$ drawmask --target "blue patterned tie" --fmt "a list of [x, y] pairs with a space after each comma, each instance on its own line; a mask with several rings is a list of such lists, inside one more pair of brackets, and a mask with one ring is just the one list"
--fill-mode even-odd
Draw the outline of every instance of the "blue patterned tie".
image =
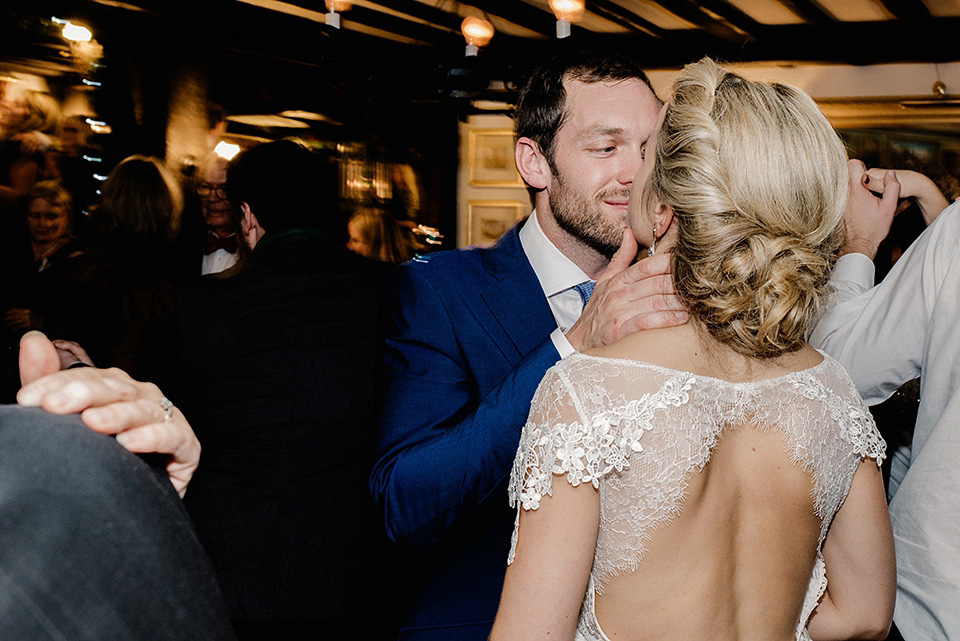
[[595, 281], [587, 280], [573, 287], [579, 294], [584, 305], [587, 303], [595, 287]]

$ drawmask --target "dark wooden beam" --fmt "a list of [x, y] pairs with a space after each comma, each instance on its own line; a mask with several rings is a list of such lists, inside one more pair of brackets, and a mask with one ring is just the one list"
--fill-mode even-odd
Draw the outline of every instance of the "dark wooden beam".
[[755, 37], [762, 33], [764, 26], [749, 15], [744, 12], [727, 0], [702, 0], [699, 3], [703, 8], [718, 16], [738, 30]]
[[898, 19], [910, 21], [918, 21], [929, 20], [931, 17], [931, 13], [924, 3], [919, 0], [880, 0], [886, 9]]
[[785, 6], [808, 23], [815, 26], [825, 26], [836, 22], [832, 16], [810, 0], [779, 0], [780, 4]]
[[609, 0], [593, 0], [588, 6], [589, 11], [615, 23], [624, 24], [656, 38], [663, 38], [664, 34], [662, 29], [653, 23], [644, 19], [616, 3]]
[[[692, 30], [680, 31], [653, 47], [649, 47], [649, 39], [638, 34], [608, 37], [610, 46], [625, 49], [646, 50], [642, 60], [649, 67], [681, 66], [706, 55], [730, 63], [775, 60], [863, 65], [908, 62], [946, 62], [956, 60], [955, 34], [960, 32], [960, 18], [940, 18], [929, 22], [923, 31], [907, 30], [902, 22], [894, 21], [859, 23], [835, 23], [822, 27], [804, 25], [771, 25], [765, 29], [763, 37], [753, 41], [730, 42], [705, 39], [700, 32]], [[890, 47], [889, 42], [897, 42], [897, 47]]]
[[728, 41], [739, 41], [743, 39], [744, 34], [731, 26], [717, 20], [702, 10], [698, 3], [691, 0], [658, 0], [658, 4], [675, 15], [693, 24], [700, 30], [718, 39]]
[[463, 20], [459, 15], [419, 2], [408, 0], [376, 0], [376, 4], [381, 6], [434, 25], [459, 32]]
[[552, 12], [542, 10], [519, 0], [473, 0], [461, 4], [468, 4], [488, 14], [494, 15], [508, 21], [546, 37], [553, 37], [555, 33], [555, 19]]

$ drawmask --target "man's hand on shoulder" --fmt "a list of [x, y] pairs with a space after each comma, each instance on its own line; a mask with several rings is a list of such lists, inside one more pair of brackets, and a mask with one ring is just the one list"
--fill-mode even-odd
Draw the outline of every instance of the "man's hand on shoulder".
[[182, 497], [199, 462], [200, 444], [183, 414], [169, 403], [156, 385], [136, 381], [117, 368], [105, 370], [88, 367], [60, 371], [60, 359], [53, 344], [40, 332], [30, 332], [21, 339], [20, 367], [23, 386], [17, 396], [18, 403], [27, 406], [38, 406], [55, 414], [80, 413], [83, 422], [94, 431], [116, 435], [117, 442], [134, 453], [159, 453], [168, 455], [167, 473], [175, 489]]
[[658, 254], [633, 263], [639, 247], [632, 232], [627, 228], [620, 248], [602, 274], [598, 277], [595, 289], [580, 318], [565, 335], [575, 350], [582, 351], [609, 344], [636, 331], [681, 325], [687, 321], [688, 315], [682, 303], [675, 293], [670, 272], [670, 254]]

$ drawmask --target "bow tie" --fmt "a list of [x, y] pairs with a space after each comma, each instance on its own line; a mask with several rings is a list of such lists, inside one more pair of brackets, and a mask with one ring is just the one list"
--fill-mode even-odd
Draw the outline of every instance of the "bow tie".
[[238, 243], [236, 234], [223, 238], [213, 233], [208, 233], [205, 238], [203, 251], [205, 255], [211, 254], [218, 250], [222, 249], [232, 254], [238, 252]]

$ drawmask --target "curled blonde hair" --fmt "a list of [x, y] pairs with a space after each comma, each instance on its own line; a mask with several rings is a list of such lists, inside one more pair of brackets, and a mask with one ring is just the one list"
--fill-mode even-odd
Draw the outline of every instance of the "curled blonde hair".
[[646, 194], [674, 208], [679, 236], [673, 252], [673, 273], [677, 293], [713, 338], [746, 356], [770, 359], [802, 347], [806, 331], [824, 300], [829, 275], [842, 240], [842, 223], [848, 189], [845, 150], [839, 138], [810, 97], [793, 87], [749, 81], [729, 72], [708, 58], [687, 66], [676, 80], [673, 100], [667, 107], [655, 150], [655, 162]]

